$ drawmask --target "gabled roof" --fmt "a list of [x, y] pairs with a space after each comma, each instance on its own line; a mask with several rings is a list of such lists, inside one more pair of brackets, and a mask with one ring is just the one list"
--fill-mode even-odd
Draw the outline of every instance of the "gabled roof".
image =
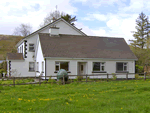
[[23, 55], [22, 53], [7, 53], [7, 56], [8, 60], [24, 60]]
[[23, 40], [31, 36], [32, 35], [33, 35], [40, 32], [41, 31], [46, 28], [62, 20], [64, 22], [74, 29], [78, 32], [86, 36], [86, 34], [74, 26], [72, 25], [62, 18], [60, 18], [56, 20], [51, 23], [50, 23], [43, 27], [34, 32], [29, 35], [25, 37], [20, 41], [18, 42], [16, 46]]
[[131, 50], [123, 38], [117, 38], [103, 37], [89, 36], [71, 35], [64, 35], [62, 34], [56, 37], [57, 36], [50, 36], [49, 34], [43, 33], [39, 33], [39, 38], [41, 43], [41, 47], [43, 52], [44, 57], [53, 57], [72, 58], [94, 58], [119, 59], [137, 59], [137, 58]]

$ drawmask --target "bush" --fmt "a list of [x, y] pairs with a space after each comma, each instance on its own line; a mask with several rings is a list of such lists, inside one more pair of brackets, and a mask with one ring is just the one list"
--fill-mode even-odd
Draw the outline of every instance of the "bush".
[[77, 80], [80, 81], [82, 81], [83, 77], [84, 76], [77, 76]]
[[118, 79], [117, 78], [116, 74], [114, 73], [112, 73], [113, 79], [114, 80]]
[[139, 74], [135, 74], [135, 79], [138, 79], [139, 78]]

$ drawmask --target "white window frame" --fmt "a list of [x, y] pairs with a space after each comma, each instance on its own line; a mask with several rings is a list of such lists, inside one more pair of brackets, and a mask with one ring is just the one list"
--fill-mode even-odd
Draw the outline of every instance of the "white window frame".
[[[68, 72], [70, 69], [69, 70], [70, 62], [69, 61], [55, 61], [55, 67], [55, 71], [59, 71], [60, 69], [60, 62], [68, 62]], [[56, 70], [56, 66], [59, 66], [59, 70]], [[56, 64], [56, 62], [58, 62], [58, 64]]]
[[[123, 70], [121, 71], [128, 71], [128, 62], [116, 62], [116, 69], [117, 67], [117, 63], [123, 63]], [[126, 70], [124, 70], [124, 68], [126, 65]], [[118, 71], [117, 68], [116, 71]], [[126, 64], [125, 65], [125, 63], [126, 63]]]
[[[104, 62], [93, 62], [93, 69], [94, 67], [94, 63], [100, 63], [100, 71], [105, 71], [106, 64], [105, 66], [106, 63]], [[102, 70], [102, 66], [104, 66], [104, 70]], [[93, 70], [92, 70], [93, 72], [95, 71]]]
[[[29, 43], [29, 50], [30, 52], [34, 52], [35, 50], [35, 44], [33, 43]], [[30, 50], [30, 47], [33, 47], [33, 50]], [[30, 45], [33, 44], [33, 46]]]

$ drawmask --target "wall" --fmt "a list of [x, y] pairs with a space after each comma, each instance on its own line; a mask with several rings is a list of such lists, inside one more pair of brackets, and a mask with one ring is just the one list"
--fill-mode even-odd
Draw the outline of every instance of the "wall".
[[[42, 62], [44, 62], [44, 74], [43, 72], [42, 76], [45, 76], [45, 61], [43, 56], [40, 42], [38, 40], [38, 48], [37, 53], [36, 62], [39, 62], [39, 70], [38, 68], [39, 72], [37, 72], [36, 73], [37, 78], [38, 77], [42, 71]], [[35, 67], [37, 68], [37, 66]], [[37, 69], [35, 70], [37, 71]]]
[[12, 70], [11, 75], [12, 77], [14, 72], [15, 77], [35, 77], [35, 76], [34, 72], [28, 72], [29, 68], [26, 67], [30, 67], [29, 66], [28, 62], [20, 60], [12, 60], [11, 63], [11, 72]]
[[[60, 21], [54, 25], [56, 25], [56, 27], [59, 27], [59, 34], [65, 34], [78, 35], [82, 35], [82, 34], [78, 32], [67, 24], [62, 21]], [[47, 28], [43, 30], [42, 29], [41, 33], [49, 33], [49, 28]]]
[[[87, 62], [86, 65], [86, 74], [99, 74], [97, 73], [92, 73], [93, 67], [93, 62], [103, 62], [107, 63], [105, 65], [105, 71], [108, 71], [106, 72], [111, 74], [116, 72], [116, 62], [128, 62], [128, 69], [129, 73], [135, 73], [134, 61], [130, 61], [116, 60], [115, 61], [111, 60], [93, 60], [95, 59], [91, 60], [93, 59], [87, 60], [81, 60], [77, 59], [79, 60], [71, 59], [73, 60], [65, 59], [67, 60], [61, 59], [60, 60], [58, 59], [47, 58], [47, 64], [46, 62], [47, 70], [46, 69], [47, 76], [54, 75], [54, 76], [58, 74], [53, 72], [55, 71], [55, 61], [69, 61], [69, 71], [72, 72], [67, 74], [72, 75], [77, 75], [78, 70], [77, 69], [78, 62]], [[92, 78], [106, 78], [106, 76], [98, 76], [100, 77], [94, 76], [96, 77], [89, 77]], [[124, 78], [127, 76], [125, 75], [117, 75], [117, 77]], [[133, 78], [134, 76], [135, 75], [130, 75], [129, 78]], [[110, 74], [109, 78], [113, 77]]]

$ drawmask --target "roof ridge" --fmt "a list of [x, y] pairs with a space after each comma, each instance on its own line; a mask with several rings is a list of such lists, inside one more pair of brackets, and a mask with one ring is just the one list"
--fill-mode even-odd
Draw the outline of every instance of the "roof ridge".
[[[99, 38], [111, 38], [124, 39], [123, 37], [114, 37], [102, 36], [90, 36], [86, 35], [88, 36], [78, 35], [66, 34], [58, 34], [61, 36], [75, 36], [82, 37], [86, 37]], [[49, 33], [37, 33], [40, 35], [49, 35]]]

